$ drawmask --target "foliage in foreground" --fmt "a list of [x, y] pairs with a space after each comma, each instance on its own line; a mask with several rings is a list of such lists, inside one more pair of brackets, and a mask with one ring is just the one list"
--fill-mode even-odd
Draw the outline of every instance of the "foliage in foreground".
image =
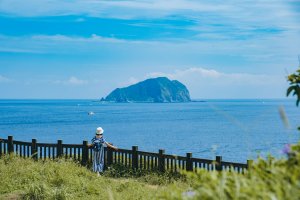
[[[300, 66], [299, 68], [295, 73], [291, 74], [287, 77], [288, 83], [289, 81], [290, 86], [287, 90], [287, 96], [288, 96], [292, 93], [294, 97], [296, 95], [297, 96], [296, 105], [298, 106], [300, 102]], [[300, 60], [299, 61], [300, 63]]]
[[[287, 96], [290, 96], [288, 95], [293, 94], [293, 96], [297, 95], [296, 106], [299, 106], [300, 100], [300, 65], [299, 68], [295, 73], [291, 74], [287, 77], [288, 83], [289, 81], [290, 86], [287, 90]], [[300, 63], [300, 55], [299, 57], [299, 65]], [[300, 131], [300, 127], [298, 127], [299, 132]]]
[[300, 144], [292, 146], [286, 153], [288, 154], [288, 159], [277, 160], [271, 157], [265, 160], [261, 159], [258, 159], [249, 172], [243, 175], [232, 172], [210, 172], [202, 171], [196, 174], [194, 173], [187, 173], [188, 179], [191, 183], [191, 189], [183, 194], [176, 186], [172, 193], [167, 192], [163, 193], [165, 198], [174, 199], [218, 199], [222, 200], [233, 199], [245, 199], [280, 200], [296, 200], [300, 199]]
[[184, 175], [166, 173], [168, 174], [147, 173], [143, 171], [134, 172], [126, 169], [121, 166], [114, 166], [101, 177], [96, 177], [94, 173], [83, 167], [75, 163], [61, 160], [55, 161], [35, 162], [29, 159], [17, 158], [13, 156], [6, 156], [0, 159], [0, 195], [0, 199], [10, 194], [18, 194], [17, 197], [25, 199], [205, 199], [218, 199], [222, 200], [233, 199], [245, 199], [287, 200], [300, 199], [300, 143], [285, 149], [289, 159], [275, 159], [271, 157], [265, 160], [259, 158], [251, 169], [246, 174], [240, 174], [233, 172], [208, 172], [203, 170], [197, 173], [184, 173]]

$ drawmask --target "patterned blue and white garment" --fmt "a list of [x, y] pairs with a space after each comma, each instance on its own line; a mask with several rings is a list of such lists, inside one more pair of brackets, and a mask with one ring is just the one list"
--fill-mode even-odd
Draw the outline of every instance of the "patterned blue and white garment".
[[96, 136], [91, 140], [93, 147], [93, 171], [96, 172], [103, 172], [104, 166], [104, 146], [106, 145], [105, 142], [106, 142], [104, 138], [102, 137], [100, 138], [96, 138]]

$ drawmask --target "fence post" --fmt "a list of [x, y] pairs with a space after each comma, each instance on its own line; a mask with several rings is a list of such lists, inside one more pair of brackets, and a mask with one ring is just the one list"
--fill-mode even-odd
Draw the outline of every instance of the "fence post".
[[190, 152], [188, 153], [186, 153], [186, 159], [187, 157], [186, 164], [186, 170], [189, 171], [193, 171], [193, 163], [191, 157], [192, 159], [192, 153]]
[[57, 158], [58, 158], [62, 157], [63, 153], [63, 149], [62, 145], [63, 141], [62, 140], [58, 140], [57, 143]]
[[253, 160], [247, 160], [247, 170], [250, 171], [252, 167], [253, 163]]
[[0, 137], [0, 159], [2, 156], [2, 143], [3, 141]]
[[[107, 166], [108, 166], [112, 165], [113, 161], [113, 152], [111, 148], [107, 147], [106, 150], [107, 148]], [[113, 145], [112, 143], [111, 145]]]
[[8, 147], [8, 153], [10, 154], [14, 152], [13, 140], [13, 136], [8, 136], [8, 145], [7, 143]]
[[36, 139], [32, 139], [31, 152], [32, 155], [31, 155], [34, 160], [37, 160], [38, 159], [37, 146], [37, 140]]
[[88, 157], [88, 142], [87, 141], [83, 141], [82, 155], [82, 159], [81, 163], [84, 167], [85, 166], [87, 165]]
[[137, 153], [138, 149], [138, 146], [132, 146], [132, 167], [134, 170], [138, 169], [138, 151]]
[[165, 159], [164, 155], [165, 151], [164, 149], [159, 149], [158, 164], [158, 168], [160, 172], [164, 172], [165, 170]]
[[216, 156], [216, 170], [218, 171], [222, 171], [222, 156]]

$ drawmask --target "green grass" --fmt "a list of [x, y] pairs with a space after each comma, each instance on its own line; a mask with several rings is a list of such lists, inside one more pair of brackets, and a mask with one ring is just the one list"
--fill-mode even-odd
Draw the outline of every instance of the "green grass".
[[143, 175], [138, 173], [131, 173], [124, 177], [117, 174], [113, 170], [106, 172], [102, 177], [97, 177], [96, 174], [74, 162], [61, 160], [53, 161], [41, 161], [35, 162], [30, 159], [25, 159], [12, 156], [5, 156], [0, 159], [0, 199], [12, 198], [23, 199], [156, 199], [168, 186], [172, 182], [171, 178], [166, 179], [166, 175], [152, 174]]
[[104, 173], [102, 177], [97, 177], [90, 170], [79, 165], [73, 162], [63, 160], [51, 161], [41, 161], [35, 162], [30, 159], [24, 159], [11, 156], [5, 156], [0, 159], [0, 199], [112, 199], [197, 199], [244, 200], [251, 199], [274, 200], [296, 200], [300, 199], [300, 144], [293, 146], [293, 150], [289, 155], [288, 159], [282, 159], [278, 160], [271, 157], [265, 160], [259, 159], [256, 161], [250, 171], [244, 174], [240, 174], [233, 172], [208, 172], [203, 170], [198, 173], [185, 173], [181, 174], [175, 173], [160, 173], [141, 171], [133, 171], [123, 166], [116, 165]]

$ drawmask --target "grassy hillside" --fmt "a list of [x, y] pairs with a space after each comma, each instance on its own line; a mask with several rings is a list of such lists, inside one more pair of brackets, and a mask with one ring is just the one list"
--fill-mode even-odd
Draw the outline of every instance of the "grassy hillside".
[[114, 173], [114, 171], [107, 172], [104, 176], [98, 177], [89, 170], [75, 163], [61, 160], [57, 161], [35, 162], [29, 159], [24, 159], [11, 156], [12, 157], [7, 156], [0, 159], [0, 199], [21, 198], [26, 199], [153, 199], [158, 198], [158, 195], [167, 188], [170, 182], [166, 177], [157, 175], [140, 175], [133, 178], [129, 178], [134, 175], [127, 175], [127, 178], [120, 178], [121, 174]]

